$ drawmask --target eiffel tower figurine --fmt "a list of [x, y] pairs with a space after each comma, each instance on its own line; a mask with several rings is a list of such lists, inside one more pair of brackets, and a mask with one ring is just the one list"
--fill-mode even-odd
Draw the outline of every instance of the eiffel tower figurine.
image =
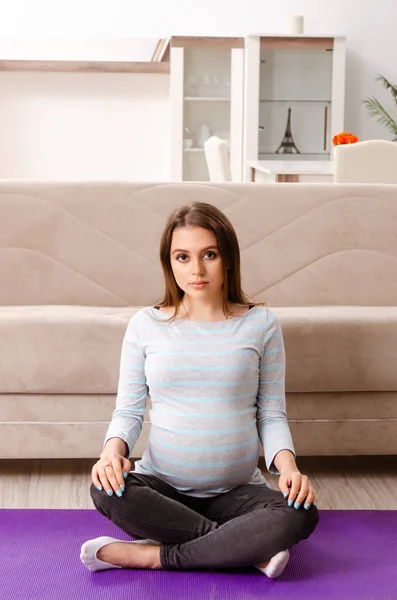
[[300, 152], [294, 142], [291, 129], [291, 114], [292, 110], [290, 107], [288, 110], [288, 118], [287, 125], [283, 140], [279, 147], [276, 151], [276, 154], [299, 154]]

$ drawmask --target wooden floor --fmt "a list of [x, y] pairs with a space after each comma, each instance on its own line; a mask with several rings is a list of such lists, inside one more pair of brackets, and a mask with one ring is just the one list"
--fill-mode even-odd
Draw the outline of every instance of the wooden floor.
[[[314, 457], [298, 458], [297, 463], [301, 472], [309, 476], [318, 494], [318, 509], [342, 509], [397, 510], [397, 456], [367, 457], [360, 457]], [[91, 469], [96, 460], [4, 460], [0, 461], [0, 508], [47, 508], [94, 509], [89, 493], [91, 480]], [[277, 485], [278, 477], [265, 472], [265, 465], [261, 461], [260, 465], [266, 477], [274, 489], [278, 489]]]

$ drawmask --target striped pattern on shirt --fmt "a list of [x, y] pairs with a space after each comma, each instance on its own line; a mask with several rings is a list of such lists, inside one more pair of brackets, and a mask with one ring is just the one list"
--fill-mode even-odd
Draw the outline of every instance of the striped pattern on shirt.
[[119, 382], [116, 405], [104, 442], [113, 437], [123, 438], [131, 452], [141, 432], [147, 399], [150, 394], [151, 404], [150, 417], [151, 425], [148, 446], [141, 460], [136, 462], [134, 471], [144, 474], [155, 475], [182, 493], [199, 497], [210, 497], [246, 483], [265, 483], [258, 466], [259, 438], [263, 445], [266, 465], [270, 472], [278, 474], [273, 462], [275, 456], [281, 449], [288, 449], [295, 455], [293, 443], [286, 415], [285, 390], [285, 354], [282, 333], [277, 317], [266, 307], [255, 306], [242, 316], [215, 322], [198, 322], [179, 318], [170, 324], [166, 314], [152, 307], [143, 308], [134, 315], [127, 328], [122, 347]]

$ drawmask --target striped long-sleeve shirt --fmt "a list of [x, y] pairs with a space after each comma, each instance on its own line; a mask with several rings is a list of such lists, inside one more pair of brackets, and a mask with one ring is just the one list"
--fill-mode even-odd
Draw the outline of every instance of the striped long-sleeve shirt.
[[143, 308], [134, 315], [130, 321], [123, 341], [116, 406], [103, 445], [112, 437], [118, 437], [125, 441], [131, 452], [141, 432], [148, 394], [151, 400], [150, 420], [151, 424], [148, 446], [141, 459], [135, 463], [135, 472], [157, 476], [181, 492], [192, 496], [207, 497], [226, 492], [239, 485], [250, 483], [266, 483], [258, 467], [259, 439], [263, 443], [266, 466], [270, 473], [278, 473], [273, 462], [275, 456], [281, 449], [288, 449], [295, 455], [293, 443], [286, 415], [285, 390], [285, 354], [281, 329], [277, 318], [266, 306], [255, 306], [242, 316], [215, 322], [199, 322], [178, 318], [170, 324], [166, 314], [152, 307]]

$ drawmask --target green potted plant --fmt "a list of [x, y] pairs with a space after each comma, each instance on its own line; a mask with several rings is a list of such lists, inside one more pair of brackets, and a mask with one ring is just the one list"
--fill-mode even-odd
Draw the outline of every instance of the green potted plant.
[[[393, 141], [397, 141], [397, 122], [386, 110], [375, 97], [370, 97], [363, 101], [367, 107], [368, 111], [371, 116], [378, 117], [377, 120], [389, 129], [395, 137]], [[383, 76], [379, 75], [376, 79], [376, 81], [381, 81], [385, 89], [390, 91], [397, 106], [397, 86], [392, 84]]]

